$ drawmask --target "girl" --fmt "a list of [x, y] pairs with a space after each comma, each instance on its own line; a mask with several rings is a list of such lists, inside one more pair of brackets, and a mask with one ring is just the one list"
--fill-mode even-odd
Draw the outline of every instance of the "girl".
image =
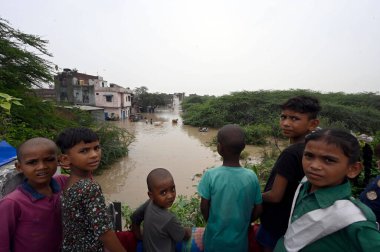
[[276, 246], [275, 251], [341, 251], [380, 251], [380, 234], [377, 228], [374, 215], [369, 208], [351, 196], [351, 188], [348, 180], [357, 176], [361, 170], [361, 165], [359, 161], [360, 148], [357, 140], [353, 135], [341, 130], [324, 129], [307, 135], [305, 139], [306, 144], [302, 161], [303, 167], [307, 180], [300, 184], [295, 195], [288, 228], [284, 237], [280, 239]]
[[104, 198], [100, 187], [92, 178], [91, 174], [99, 166], [101, 157], [101, 151], [98, 137], [92, 130], [85, 128], [72, 128], [64, 131], [58, 136], [57, 143], [62, 153], [60, 160], [63, 165], [70, 168], [70, 176], [62, 195], [62, 208], [63, 230], [64, 238], [62, 251], [103, 251], [103, 247], [110, 251], [125, 251], [112, 229], [113, 225], [108, 215]]

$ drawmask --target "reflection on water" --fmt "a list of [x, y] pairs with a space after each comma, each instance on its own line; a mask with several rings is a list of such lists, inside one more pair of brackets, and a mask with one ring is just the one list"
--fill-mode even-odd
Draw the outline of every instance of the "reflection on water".
[[[138, 122], [122, 121], [115, 122], [119, 127], [124, 127], [137, 137], [129, 147], [129, 154], [103, 173], [95, 178], [100, 184], [107, 200], [124, 202], [128, 204], [133, 208], [144, 202], [148, 198], [147, 194], [146, 177], [149, 172], [155, 168], [162, 167], [168, 169], [172, 174], [176, 184], [177, 194], [188, 195], [194, 194], [196, 190], [195, 186], [198, 180], [193, 178], [196, 173], [202, 173], [204, 169], [222, 164], [217, 152], [207, 145], [216, 134], [217, 130], [211, 129], [207, 132], [199, 132], [197, 128], [183, 125], [180, 117], [178, 111], [164, 110], [151, 114], [143, 114], [147, 117], [148, 123], [143, 120]], [[247, 150], [251, 153], [258, 153], [259, 149], [247, 145]], [[178, 123], [172, 123], [172, 119], [178, 119]], [[152, 117], [153, 124], [149, 124]]]

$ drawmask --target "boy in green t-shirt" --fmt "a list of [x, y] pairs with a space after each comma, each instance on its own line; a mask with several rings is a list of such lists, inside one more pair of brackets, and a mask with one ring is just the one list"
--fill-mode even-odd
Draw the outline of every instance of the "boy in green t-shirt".
[[203, 239], [205, 251], [222, 251], [227, 252], [244, 251], [248, 251], [248, 229], [250, 224], [253, 220], [257, 219], [261, 212], [261, 205], [262, 201], [259, 182], [255, 173], [251, 170], [241, 167], [239, 160], [240, 154], [245, 147], [245, 139], [243, 130], [237, 125], [226, 125], [219, 130], [217, 136], [218, 143], [217, 147], [218, 153], [223, 157], [223, 165], [219, 167], [207, 170], [203, 176], [198, 186], [198, 192], [201, 197], [201, 211], [203, 216], [207, 222]]

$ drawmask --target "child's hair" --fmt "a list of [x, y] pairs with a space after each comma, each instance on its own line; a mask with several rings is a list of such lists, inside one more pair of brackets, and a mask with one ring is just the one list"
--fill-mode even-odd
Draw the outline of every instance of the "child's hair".
[[155, 181], [158, 179], [164, 179], [168, 177], [172, 177], [171, 173], [167, 170], [163, 168], [155, 168], [157, 169], [153, 169], [148, 175], [146, 180], [147, 182], [147, 186], [149, 191], [153, 191], [152, 190], [153, 181]]
[[344, 154], [349, 160], [349, 164], [353, 164], [359, 161], [360, 155], [360, 146], [357, 138], [350, 133], [346, 131], [337, 129], [324, 129], [316, 131], [309, 134], [305, 137], [305, 141], [306, 145], [309, 141], [315, 140], [314, 141], [324, 140], [327, 144], [331, 144], [341, 149]]
[[16, 150], [17, 160], [20, 162], [23, 156], [23, 151], [24, 147], [31, 145], [33, 146], [41, 144], [47, 145], [51, 145], [52, 147], [56, 149], [56, 153], [57, 151], [57, 147], [55, 143], [51, 140], [47, 138], [41, 137], [35, 137], [37, 138], [32, 138], [27, 140], [20, 144]]
[[308, 96], [297, 96], [292, 98], [291, 98], [281, 105], [280, 106], [281, 109], [284, 110], [288, 109], [299, 113], [306, 113], [309, 115], [309, 119], [316, 119], [319, 112], [320, 112], [321, 108], [319, 104], [319, 100], [316, 98]]
[[243, 129], [239, 126], [235, 124], [224, 125], [218, 132], [217, 135], [217, 141], [230, 151], [231, 153], [236, 154], [240, 154], [245, 147], [245, 135]]
[[81, 127], [79, 128], [69, 128], [60, 133], [57, 138], [56, 141], [57, 146], [58, 146], [63, 154], [67, 152], [70, 149], [79, 143], [83, 141], [85, 143], [90, 143], [95, 141], [99, 141], [99, 139], [96, 133], [92, 130], [88, 128]]

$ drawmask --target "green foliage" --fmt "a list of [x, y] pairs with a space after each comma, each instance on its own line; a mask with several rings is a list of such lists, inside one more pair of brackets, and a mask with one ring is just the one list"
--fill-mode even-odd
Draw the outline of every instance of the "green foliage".
[[[280, 105], [291, 97], [299, 95], [307, 95], [316, 97], [321, 101], [322, 110], [320, 115], [323, 120], [322, 127], [331, 126], [372, 134], [380, 128], [380, 95], [373, 93], [361, 93], [355, 94], [333, 93], [323, 94], [318, 92], [307, 90], [267, 91], [260, 90], [250, 92], [246, 91], [242, 92], [236, 92], [219, 97], [198, 96], [186, 97], [182, 104], [183, 112], [182, 116], [185, 124], [196, 126], [205, 126], [218, 128], [226, 124], [233, 123], [243, 126], [256, 125], [266, 125], [272, 129], [270, 135], [279, 137], [278, 124], [278, 116], [280, 112]], [[254, 137], [261, 143], [268, 132], [266, 127], [257, 126], [257, 129], [248, 128], [247, 131], [252, 132]], [[259, 137], [256, 135], [259, 131], [263, 135]]]
[[125, 223], [124, 227], [128, 230], [131, 230], [131, 227], [132, 223], [130, 218], [133, 213], [133, 209], [129, 206], [127, 204], [123, 204], [121, 209], [122, 213], [121, 212], [123, 219], [124, 217]]
[[50, 62], [40, 56], [52, 56], [46, 49], [47, 41], [42, 39], [38, 36], [24, 33], [11, 27], [7, 21], [1, 18], [0, 19], [0, 90], [11, 95], [10, 91], [22, 88], [29, 88], [33, 86], [39, 86], [40, 83], [47, 83], [52, 80]]
[[150, 107], [154, 109], [158, 107], [159, 106], [166, 106], [173, 103], [173, 96], [169, 94], [161, 93], [150, 93], [148, 92], [148, 88], [144, 86], [142, 86], [134, 89], [135, 96], [134, 97], [133, 102], [136, 103], [139, 108], [140, 108], [141, 112], [149, 112], [147, 107]]
[[16, 98], [7, 94], [4, 93], [0, 93], [0, 108], [4, 110], [9, 115], [10, 115], [11, 107], [13, 105], [23, 106], [22, 105], [20, 102], [21, 99], [20, 98]]
[[257, 175], [262, 189], [263, 190], [267, 180], [268, 180], [269, 176], [274, 165], [280, 152], [281, 151], [274, 146], [270, 144], [263, 152], [262, 158], [261, 162], [253, 164], [249, 164], [249, 163], [245, 164], [245, 167], [250, 169], [254, 171]]
[[99, 137], [100, 143], [102, 147], [102, 154], [101, 163], [99, 167], [96, 171], [96, 173], [100, 173], [104, 168], [106, 168], [120, 158], [128, 154], [128, 148], [129, 144], [133, 142], [134, 136], [127, 131], [126, 129], [118, 127], [110, 123], [106, 123], [102, 124], [95, 130]]
[[246, 137], [246, 142], [247, 144], [256, 145], [263, 145], [267, 144], [267, 139], [272, 135], [272, 131], [273, 129], [269, 126], [271, 125], [259, 124], [252, 124], [254, 125], [250, 125], [243, 127]]
[[182, 195], [177, 196], [176, 200], [170, 209], [171, 212], [176, 215], [178, 219], [181, 223], [183, 226], [190, 227], [203, 227], [205, 226], [205, 222], [200, 211], [200, 197], [197, 195], [199, 194], [195, 194], [191, 197], [187, 197]]
[[[204, 220], [200, 211], [200, 197], [196, 194], [191, 197], [180, 195], [177, 196], [175, 201], [172, 206], [169, 210], [174, 214], [175, 214], [177, 218], [182, 225], [186, 227], [204, 227], [206, 223]], [[125, 220], [125, 227], [129, 230], [131, 226], [131, 222], [130, 217], [134, 211], [128, 205], [124, 204], [122, 207], [122, 216]]]

